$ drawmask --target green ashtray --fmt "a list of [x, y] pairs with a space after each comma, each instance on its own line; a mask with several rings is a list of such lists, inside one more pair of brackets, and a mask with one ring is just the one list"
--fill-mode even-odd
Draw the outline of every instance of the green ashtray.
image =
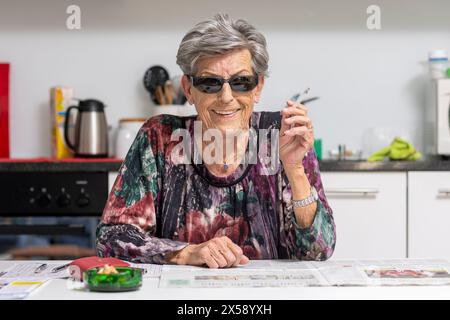
[[99, 269], [95, 268], [87, 270], [84, 275], [84, 281], [87, 288], [92, 291], [112, 292], [116, 292], [131, 291], [136, 290], [140, 288], [142, 284], [142, 270], [137, 268], [125, 267], [116, 267], [117, 273], [113, 273], [109, 274], [99, 273]]

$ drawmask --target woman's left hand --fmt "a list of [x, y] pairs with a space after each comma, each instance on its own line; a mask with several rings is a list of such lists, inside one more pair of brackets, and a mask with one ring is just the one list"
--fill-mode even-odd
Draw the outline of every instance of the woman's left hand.
[[313, 127], [310, 119], [307, 115], [308, 109], [304, 106], [298, 103], [293, 102], [289, 100], [286, 107], [282, 111], [279, 150], [280, 159], [283, 165], [285, 171], [291, 171], [303, 168], [302, 161], [305, 155], [313, 146], [314, 142]]

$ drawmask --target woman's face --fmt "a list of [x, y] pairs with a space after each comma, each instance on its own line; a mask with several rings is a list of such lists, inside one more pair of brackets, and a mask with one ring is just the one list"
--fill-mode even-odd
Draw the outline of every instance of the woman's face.
[[[217, 93], [204, 93], [193, 87], [188, 77], [184, 76], [182, 80], [183, 89], [190, 104], [194, 104], [198, 113], [198, 117], [203, 123], [203, 129], [215, 128], [220, 130], [225, 133], [227, 129], [231, 129], [248, 128], [249, 119], [253, 110], [254, 103], [259, 101], [264, 82], [264, 77], [260, 76], [258, 85], [252, 90], [248, 92], [238, 92], [232, 91], [228, 83], [224, 84], [221, 91]], [[219, 77], [227, 79], [237, 75], [253, 75], [254, 73], [252, 68], [251, 55], [247, 49], [241, 49], [232, 51], [223, 55], [199, 59], [196, 65], [197, 71], [195, 76], [208, 76]], [[220, 113], [228, 113], [232, 111], [235, 112], [231, 115], [221, 115]]]

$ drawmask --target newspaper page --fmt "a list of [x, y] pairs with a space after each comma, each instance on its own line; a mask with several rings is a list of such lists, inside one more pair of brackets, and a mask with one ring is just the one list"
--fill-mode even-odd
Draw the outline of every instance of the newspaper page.
[[413, 286], [426, 285], [450, 285], [450, 264], [445, 260], [392, 260], [388, 261], [360, 261], [360, 268], [367, 276], [369, 285], [379, 285], [390, 286], [409, 285]]
[[331, 286], [394, 286], [417, 285], [446, 285], [450, 284], [450, 264], [445, 260], [402, 259], [397, 260], [350, 260], [318, 262], [312, 263], [320, 272]]
[[450, 285], [450, 264], [445, 260], [433, 260], [403, 259], [401, 260], [351, 260], [311, 262], [288, 260], [255, 260], [246, 265], [228, 269], [211, 269], [188, 266], [163, 266], [159, 287], [194, 287], [198, 288], [215, 287], [292, 287], [315, 286], [401, 286], [438, 285]]
[[142, 270], [143, 278], [158, 278], [161, 276], [162, 270], [163, 265], [153, 264], [148, 264], [134, 263], [130, 263], [130, 267], [137, 268]]
[[69, 276], [68, 268], [63, 268], [57, 271], [60, 267], [66, 266], [67, 262], [45, 262], [33, 261], [27, 262], [21, 261], [12, 264], [1, 270], [0, 271], [0, 279], [9, 279], [16, 278], [32, 280], [35, 279], [39, 280], [46, 279], [68, 278]]
[[42, 285], [46, 280], [37, 281], [37, 280], [33, 281], [27, 280], [29, 281], [24, 281], [20, 279], [0, 279], [0, 300], [10, 300], [23, 299], [27, 297], [32, 291]]
[[159, 286], [163, 288], [184, 287], [202, 288], [247, 287], [288, 287], [311, 286], [320, 286], [327, 285], [327, 281], [325, 280], [317, 269], [307, 262], [275, 260], [255, 260], [244, 266], [239, 266], [235, 268], [223, 269], [212, 269], [197, 267], [189, 267], [179, 268], [172, 266], [164, 266]]

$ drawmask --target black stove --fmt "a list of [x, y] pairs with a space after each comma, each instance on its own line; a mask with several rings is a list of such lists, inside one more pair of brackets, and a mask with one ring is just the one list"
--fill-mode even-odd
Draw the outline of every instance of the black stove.
[[103, 172], [4, 172], [0, 174], [0, 216], [100, 216], [106, 202], [108, 194], [108, 172]]

